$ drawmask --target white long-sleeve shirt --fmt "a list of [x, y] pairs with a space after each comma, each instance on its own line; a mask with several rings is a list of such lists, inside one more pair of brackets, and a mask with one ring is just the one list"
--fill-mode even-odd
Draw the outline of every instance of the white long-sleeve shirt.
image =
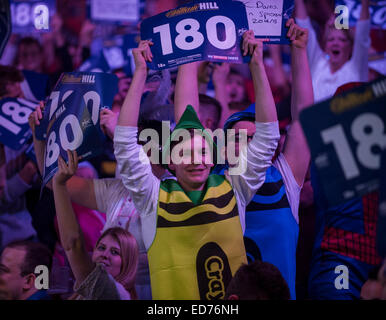
[[315, 103], [332, 97], [336, 91], [341, 85], [351, 82], [364, 82], [368, 81], [368, 52], [370, 45], [370, 20], [361, 20], [357, 21], [352, 55], [351, 59], [344, 64], [337, 72], [331, 73], [328, 56], [320, 47], [316, 34], [309, 18], [305, 19], [295, 19], [298, 25], [309, 30], [309, 36], [307, 50], [312, 78]]
[[[153, 175], [149, 161], [141, 146], [137, 144], [137, 127], [116, 126], [114, 137], [114, 145], [115, 155], [123, 184], [131, 193], [133, 202], [141, 217], [142, 225], [142, 233], [145, 246], [148, 251], [155, 237], [157, 220], [157, 209], [160, 185], [161, 181]], [[245, 227], [245, 209], [252, 198], [264, 182], [267, 168], [272, 164], [271, 160], [276, 149], [279, 138], [278, 122], [262, 123], [256, 122], [256, 132], [252, 141], [248, 144], [247, 161], [247, 169], [242, 175], [228, 175], [227, 177], [233, 188], [238, 206], [241, 225], [244, 233]]]

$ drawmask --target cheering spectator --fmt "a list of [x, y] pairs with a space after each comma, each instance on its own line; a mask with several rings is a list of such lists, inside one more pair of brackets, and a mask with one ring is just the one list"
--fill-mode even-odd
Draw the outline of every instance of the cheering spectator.
[[368, 80], [368, 52], [370, 45], [370, 25], [369, 0], [362, 0], [362, 7], [359, 20], [356, 27], [354, 40], [352, 38], [349, 30], [345, 29], [338, 29], [331, 23], [327, 22], [325, 28], [322, 47], [319, 45], [316, 34], [312, 27], [311, 22], [307, 15], [303, 0], [296, 0], [296, 21], [300, 26], [309, 30], [310, 34], [307, 48], [313, 83], [315, 101], [318, 102], [332, 96], [338, 87], [348, 82], [355, 81], [359, 81], [363, 82]]
[[198, 71], [198, 79], [199, 91], [201, 94], [205, 94], [207, 90], [207, 85], [210, 79], [211, 74], [215, 93], [215, 99], [220, 103], [221, 109], [220, 119], [217, 127], [222, 128], [227, 118], [234, 112], [244, 108], [241, 106], [248, 106], [250, 103], [248, 98], [245, 84], [246, 82], [242, 74], [237, 71], [237, 69], [231, 67], [231, 64], [225, 63], [213, 65], [213, 63], [203, 62], [199, 64]]
[[[151, 300], [151, 293], [149, 271], [146, 250], [143, 241], [141, 220], [137, 211], [132, 201], [132, 197], [120, 179], [97, 179], [75, 175], [68, 180], [66, 184], [71, 200], [78, 206], [82, 206], [94, 211], [105, 212], [107, 221], [102, 231], [115, 227], [120, 227], [130, 232], [137, 240], [139, 251], [139, 257], [138, 272], [136, 280], [136, 289], [139, 299], [147, 300]], [[39, 125], [42, 118], [42, 112], [45, 106], [41, 103], [30, 116], [29, 120], [34, 139], [34, 144], [35, 152], [39, 161], [39, 168], [43, 168], [43, 161], [45, 142], [36, 139], [35, 134], [35, 127]], [[149, 122], [139, 124], [141, 130], [146, 129], [153, 129], [157, 131], [160, 137], [162, 137], [162, 130], [160, 122], [157, 121]], [[165, 169], [159, 165], [153, 164], [152, 166], [153, 172], [157, 177], [162, 178], [165, 174]], [[104, 126], [101, 119], [101, 126], [104, 127], [106, 134], [113, 137], [116, 124]], [[101, 111], [101, 118], [105, 113], [106, 109]]]

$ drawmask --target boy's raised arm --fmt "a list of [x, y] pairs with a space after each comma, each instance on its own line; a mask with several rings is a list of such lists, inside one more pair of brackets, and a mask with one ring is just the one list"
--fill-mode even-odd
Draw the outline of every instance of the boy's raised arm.
[[252, 56], [249, 65], [252, 77], [255, 95], [255, 108], [256, 112], [255, 117], [255, 121], [264, 123], [267, 122], [273, 122], [277, 121], [277, 114], [274, 100], [263, 62], [263, 42], [260, 40], [255, 38], [252, 30], [246, 31], [243, 36], [243, 41], [242, 50], [244, 55], [249, 54]]
[[299, 115], [302, 110], [307, 107], [313, 105], [314, 101], [313, 92], [312, 80], [308, 61], [307, 52], [308, 30], [300, 27], [295, 24], [292, 18], [287, 23], [289, 30], [287, 35], [291, 41], [292, 85], [291, 110], [292, 122], [286, 140], [283, 153], [289, 165], [298, 184], [302, 185], [307, 171], [310, 159], [310, 155], [306, 140], [303, 133], [299, 120]]
[[195, 110], [198, 115], [199, 111], [199, 103], [198, 82], [197, 80], [198, 66], [196, 62], [193, 63], [185, 64], [178, 67], [178, 71], [175, 89], [174, 105], [175, 115], [175, 122], [178, 123], [181, 117], [185, 110], [187, 105], [191, 105]]
[[147, 74], [147, 68], [146, 61], [152, 61], [152, 54], [149, 45], [152, 45], [152, 42], [146, 40], [140, 42], [139, 47], [133, 50], [133, 54], [135, 63], [135, 70], [131, 84], [127, 94], [124, 100], [118, 119], [118, 126], [126, 126], [137, 127], [141, 99], [146, 80]]

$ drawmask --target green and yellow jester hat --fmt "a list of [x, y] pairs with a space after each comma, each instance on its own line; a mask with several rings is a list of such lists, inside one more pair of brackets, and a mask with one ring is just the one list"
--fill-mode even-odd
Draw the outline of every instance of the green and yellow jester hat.
[[166, 168], [170, 171], [167, 164], [169, 159], [170, 159], [171, 153], [170, 147], [172, 142], [177, 142], [176, 137], [181, 137], [180, 132], [183, 130], [198, 129], [200, 133], [205, 139], [208, 143], [210, 147], [213, 154], [213, 163], [216, 164], [216, 145], [214, 142], [212, 137], [207, 131], [201, 123], [194, 109], [191, 105], [187, 105], [185, 110], [178, 123], [172, 132], [169, 138], [166, 142], [163, 148], [162, 153], [162, 162]]

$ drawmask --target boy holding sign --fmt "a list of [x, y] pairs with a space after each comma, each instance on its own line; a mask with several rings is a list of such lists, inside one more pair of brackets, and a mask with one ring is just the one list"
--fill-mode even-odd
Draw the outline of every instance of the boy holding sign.
[[[245, 208], [264, 180], [266, 169], [270, 166], [279, 135], [275, 106], [263, 63], [262, 42], [254, 38], [253, 32], [246, 32], [243, 37], [243, 52], [252, 56], [250, 66], [254, 81], [256, 94], [256, 134], [248, 146], [248, 155], [246, 146], [240, 156], [240, 162], [246, 164], [245, 171], [240, 174], [223, 176], [209, 174], [214, 164], [207, 160], [212, 153], [213, 140], [204, 129], [191, 105], [198, 107], [197, 65], [193, 64], [182, 65], [179, 69], [176, 86], [175, 101], [175, 119], [179, 121], [164, 149], [171, 150], [171, 162], [167, 161], [169, 169], [175, 173], [176, 179], [168, 179], [161, 182], [152, 174], [150, 164], [140, 160], [146, 157], [141, 148], [137, 143], [137, 124], [141, 95], [145, 83], [147, 72], [146, 61], [153, 60], [148, 41], [142, 41], [137, 49], [133, 51], [136, 67], [132, 83], [121, 110], [114, 138], [116, 159], [124, 185], [131, 191], [134, 203], [141, 216], [144, 242], [148, 252], [149, 264], [153, 299], [222, 299], [225, 295], [225, 289], [235, 272], [246, 259], [243, 241], [243, 227], [239, 220], [244, 221]], [[184, 133], [182, 142], [178, 143], [180, 134]], [[180, 162], [179, 154], [185, 155]], [[170, 158], [166, 155], [165, 160]]]

